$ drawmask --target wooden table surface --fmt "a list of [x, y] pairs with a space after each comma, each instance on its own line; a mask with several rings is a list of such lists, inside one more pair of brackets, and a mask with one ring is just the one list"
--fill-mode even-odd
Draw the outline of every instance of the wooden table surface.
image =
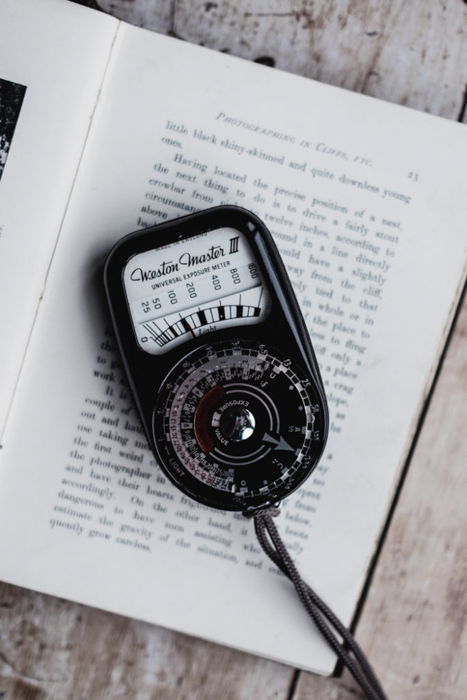
[[[463, 302], [430, 397], [406, 473], [357, 624], [357, 636], [379, 674], [391, 700], [465, 700], [467, 696], [467, 348], [467, 304]], [[467, 0], [459, 0], [245, 0], [98, 0], [102, 9], [135, 24], [242, 57], [455, 120], [467, 121]], [[324, 678], [139, 622], [4, 584], [0, 586], [0, 700], [94, 699], [285, 700], [354, 700], [361, 695], [346, 672], [339, 678]], [[95, 5], [91, 0], [80, 0], [82, 4]]]

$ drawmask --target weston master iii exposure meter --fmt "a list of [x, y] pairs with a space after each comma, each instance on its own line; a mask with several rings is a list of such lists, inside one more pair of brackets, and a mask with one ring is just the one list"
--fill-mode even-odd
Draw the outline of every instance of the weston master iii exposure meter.
[[183, 492], [203, 504], [220, 509], [247, 511], [277, 503], [300, 485], [315, 467], [325, 445], [328, 423], [325, 395], [315, 356], [289, 280], [269, 232], [256, 216], [238, 207], [217, 207], [126, 236], [112, 249], [105, 266], [105, 284], [116, 336], [148, 440], [164, 472]]
[[316, 466], [324, 448], [328, 430], [328, 415], [324, 390], [313, 349], [292, 288], [270, 233], [256, 215], [237, 207], [224, 205], [127, 235], [111, 251], [105, 264], [104, 281], [114, 329], [129, 381], [149, 443], [164, 473], [182, 492], [204, 505], [220, 509], [240, 511], [254, 519], [256, 533], [263, 550], [293, 583], [306, 610], [329, 645], [353, 674], [369, 699], [384, 700], [384, 692], [356, 641], [336, 616], [300, 577], [272, 519], [278, 512], [277, 504], [303, 483]]

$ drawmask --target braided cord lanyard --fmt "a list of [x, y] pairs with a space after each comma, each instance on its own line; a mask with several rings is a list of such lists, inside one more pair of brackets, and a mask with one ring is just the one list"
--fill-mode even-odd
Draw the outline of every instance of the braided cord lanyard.
[[370, 664], [355, 639], [343, 624], [326, 604], [301, 577], [294, 562], [280, 536], [273, 520], [279, 513], [279, 507], [270, 507], [245, 516], [253, 518], [256, 533], [259, 543], [266, 554], [272, 561], [292, 582], [303, 605], [311, 618], [322, 635], [341, 661], [346, 666], [369, 700], [388, 700]]

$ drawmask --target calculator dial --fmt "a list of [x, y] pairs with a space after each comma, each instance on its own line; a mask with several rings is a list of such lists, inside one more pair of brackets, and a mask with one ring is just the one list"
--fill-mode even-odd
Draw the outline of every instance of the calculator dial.
[[153, 417], [154, 441], [163, 467], [170, 478], [190, 496], [210, 506], [226, 509], [241, 510], [276, 502], [299, 486], [312, 470], [323, 447], [323, 407], [314, 385], [290, 360], [271, 348], [255, 342], [239, 340], [203, 346], [188, 355], [176, 366], [163, 383]]

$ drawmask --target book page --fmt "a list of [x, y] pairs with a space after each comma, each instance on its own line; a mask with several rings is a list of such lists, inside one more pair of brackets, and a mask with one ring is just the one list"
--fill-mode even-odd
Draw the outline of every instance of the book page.
[[0, 346], [0, 435], [43, 286], [47, 270], [63, 216], [118, 23], [113, 19], [58, 0], [2, 0], [0, 7], [0, 324], [3, 341]]
[[467, 195], [462, 164], [467, 138], [465, 127], [131, 28], [121, 30], [50, 274], [7, 429], [0, 473], [0, 527], [12, 535], [0, 543], [0, 576], [9, 581], [149, 621], [323, 673], [331, 672], [335, 661], [301, 609], [290, 585], [261, 554], [251, 523], [238, 514], [210, 510], [181, 495], [163, 476], [147, 447], [120, 365], [103, 299], [102, 264], [112, 244], [132, 230], [220, 203], [239, 204], [256, 212], [270, 228], [287, 267], [314, 344], [328, 396], [332, 424], [326, 452], [311, 478], [283, 504], [279, 527], [304, 576], [347, 624], [351, 619], [452, 314], [462, 280], [466, 251], [463, 204]]

